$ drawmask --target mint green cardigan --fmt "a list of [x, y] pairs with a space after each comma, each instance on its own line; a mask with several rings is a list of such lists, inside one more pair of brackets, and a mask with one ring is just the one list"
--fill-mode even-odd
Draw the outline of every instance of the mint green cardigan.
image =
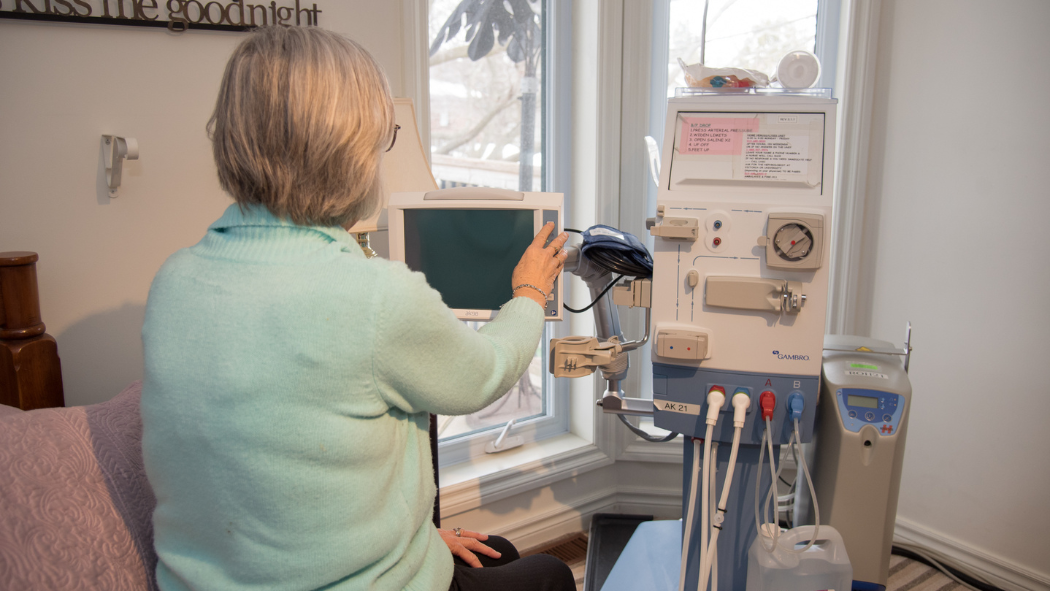
[[509, 390], [535, 355], [544, 319], [543, 310], [529, 298], [513, 298], [494, 320], [476, 332], [458, 321], [421, 274], [409, 271], [402, 263], [366, 258], [349, 234], [339, 227], [303, 227], [277, 219], [263, 208], [232, 205], [195, 246], [178, 251], [165, 262], [151, 285], [143, 330], [145, 371], [142, 404], [144, 465], [158, 501], [153, 517], [159, 586], [165, 591], [187, 589], [376, 589], [447, 590], [453, 574], [452, 556], [431, 521], [434, 493], [427, 412], [455, 415], [478, 411]]

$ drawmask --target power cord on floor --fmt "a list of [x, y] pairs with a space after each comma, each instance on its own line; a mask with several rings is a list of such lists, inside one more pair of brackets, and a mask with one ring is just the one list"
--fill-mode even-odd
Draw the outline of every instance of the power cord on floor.
[[970, 589], [977, 591], [1004, 591], [972, 571], [965, 571], [957, 564], [948, 564], [951, 559], [930, 549], [915, 545], [903, 543], [895, 543], [892, 547], [892, 554], [902, 556], [928, 565], [937, 569], [956, 582]]

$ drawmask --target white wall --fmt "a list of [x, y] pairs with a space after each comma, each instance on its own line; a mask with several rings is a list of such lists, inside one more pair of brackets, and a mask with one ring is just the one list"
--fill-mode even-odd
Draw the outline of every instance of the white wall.
[[1046, 438], [1050, 404], [1044, 338], [1050, 331], [1050, 276], [1045, 231], [1050, 214], [1047, 172], [1050, 167], [1050, 2], [1014, 0], [992, 3], [969, 0], [884, 0], [881, 14], [864, 263], [862, 292], [871, 295], [858, 326], [870, 326], [870, 336], [900, 343], [908, 320], [915, 324], [911, 376], [914, 394], [900, 498], [898, 531], [938, 540], [978, 559], [1020, 567], [1044, 585], [1050, 584], [1050, 495], [1050, 445]]
[[[227, 57], [245, 34], [218, 32], [170, 33], [164, 29], [1, 20], [0, 25], [0, 185], [0, 251], [29, 250], [41, 255], [37, 266], [43, 321], [58, 343], [67, 405], [90, 404], [108, 399], [143, 373], [140, 332], [149, 285], [156, 270], [174, 250], [196, 243], [231, 201], [219, 188], [205, 130]], [[320, 25], [360, 41], [386, 69], [395, 96], [407, 85], [402, 78], [402, 3], [361, 0], [319, 0]], [[103, 133], [137, 137], [141, 147], [140, 160], [126, 163], [120, 195], [111, 201], [99, 190], [99, 138]]]

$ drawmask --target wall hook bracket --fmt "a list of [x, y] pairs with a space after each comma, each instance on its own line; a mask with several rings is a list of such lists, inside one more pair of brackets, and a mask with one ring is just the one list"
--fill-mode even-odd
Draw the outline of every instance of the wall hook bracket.
[[127, 138], [109, 135], [101, 135], [101, 144], [110, 198], [116, 197], [118, 189], [121, 183], [123, 159], [137, 160], [139, 156], [139, 146], [136, 138]]

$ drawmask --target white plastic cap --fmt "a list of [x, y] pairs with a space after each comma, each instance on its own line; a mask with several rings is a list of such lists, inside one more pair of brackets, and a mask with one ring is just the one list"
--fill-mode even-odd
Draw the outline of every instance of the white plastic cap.
[[804, 89], [812, 87], [820, 77], [821, 68], [818, 57], [806, 51], [799, 50], [788, 53], [780, 62], [777, 69], [777, 78], [783, 87], [789, 89]]

